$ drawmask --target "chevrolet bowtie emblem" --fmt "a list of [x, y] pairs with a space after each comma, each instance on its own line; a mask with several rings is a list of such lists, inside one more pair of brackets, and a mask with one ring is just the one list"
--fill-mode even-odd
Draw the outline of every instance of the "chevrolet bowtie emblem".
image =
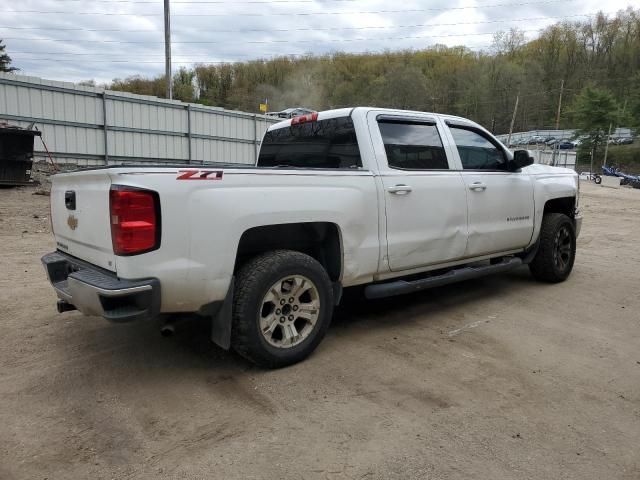
[[72, 215], [70, 215], [67, 220], [67, 223], [71, 230], [75, 230], [77, 228], [78, 224], [78, 219]]

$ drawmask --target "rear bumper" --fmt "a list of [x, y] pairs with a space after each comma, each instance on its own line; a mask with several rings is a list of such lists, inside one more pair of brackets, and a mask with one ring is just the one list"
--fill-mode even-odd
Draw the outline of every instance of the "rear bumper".
[[157, 316], [160, 310], [160, 284], [157, 279], [127, 280], [120, 279], [113, 273], [59, 252], [52, 252], [42, 257], [42, 261], [50, 281], [60, 299], [85, 314], [102, 316], [108, 320], [115, 322], [125, 322], [149, 318]]

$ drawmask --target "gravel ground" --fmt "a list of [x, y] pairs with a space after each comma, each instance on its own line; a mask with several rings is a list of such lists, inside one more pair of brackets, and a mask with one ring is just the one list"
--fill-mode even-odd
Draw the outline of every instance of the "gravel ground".
[[35, 188], [0, 189], [0, 321], [4, 329], [0, 346], [0, 479], [34, 478], [307, 479], [355, 478], [374, 479], [640, 479], [640, 190], [610, 189], [587, 184], [582, 186], [585, 217], [574, 274], [563, 284], [547, 285], [534, 282], [526, 269], [390, 300], [367, 303], [353, 298], [338, 310], [327, 338], [308, 361], [279, 371], [263, 371], [209, 343], [206, 322], [186, 322], [173, 338], [162, 338], [155, 323], [115, 325], [76, 313], [56, 314], [54, 296], [38, 259], [53, 248], [47, 196], [33, 195]]

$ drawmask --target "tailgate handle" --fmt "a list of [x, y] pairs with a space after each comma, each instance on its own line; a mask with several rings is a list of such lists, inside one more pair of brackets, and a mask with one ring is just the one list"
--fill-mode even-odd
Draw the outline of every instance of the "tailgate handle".
[[65, 205], [67, 209], [71, 210], [75, 210], [76, 208], [76, 196], [75, 191], [66, 191], [64, 196], [65, 200]]

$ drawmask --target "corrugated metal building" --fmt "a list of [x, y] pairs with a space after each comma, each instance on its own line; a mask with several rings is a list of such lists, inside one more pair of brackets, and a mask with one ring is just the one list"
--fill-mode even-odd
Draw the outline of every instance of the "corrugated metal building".
[[[261, 138], [267, 127], [278, 120], [266, 116], [132, 94], [30, 77], [0, 73], [0, 119], [22, 127], [35, 123], [55, 160], [59, 163], [70, 163], [82, 166], [127, 163], [183, 163], [228, 162], [248, 164], [254, 163]], [[44, 147], [37, 139], [35, 159], [44, 159]]]

